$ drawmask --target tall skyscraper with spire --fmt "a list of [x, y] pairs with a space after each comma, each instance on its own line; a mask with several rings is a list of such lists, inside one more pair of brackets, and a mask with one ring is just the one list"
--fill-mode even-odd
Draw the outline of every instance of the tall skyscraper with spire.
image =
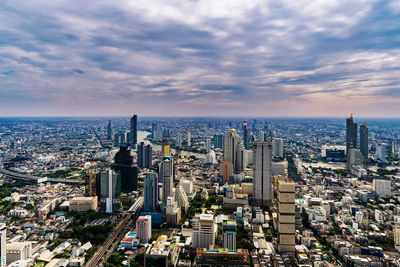
[[364, 159], [368, 159], [368, 129], [367, 124], [365, 121], [364, 124], [360, 125], [360, 147], [361, 155], [362, 153]]
[[133, 115], [133, 116], [130, 120], [130, 140], [129, 142], [132, 148], [136, 148], [137, 142], [137, 115]]

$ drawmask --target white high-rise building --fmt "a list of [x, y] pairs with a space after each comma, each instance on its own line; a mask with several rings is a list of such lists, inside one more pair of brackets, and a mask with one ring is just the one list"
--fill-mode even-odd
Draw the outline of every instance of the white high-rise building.
[[377, 146], [376, 153], [376, 159], [381, 161], [382, 162], [386, 162], [386, 155], [387, 145], [383, 143]]
[[190, 147], [191, 145], [191, 130], [192, 132], [191, 128], [190, 128], [187, 133], [187, 146]]
[[172, 157], [165, 157], [161, 163], [160, 166], [160, 172], [159, 177], [162, 178], [163, 184], [163, 202], [166, 203], [166, 201], [169, 196], [173, 196], [173, 161]]
[[136, 231], [137, 237], [140, 241], [142, 243], [146, 243], [150, 240], [151, 236], [151, 216], [149, 215], [145, 215], [147, 216], [139, 216], [139, 217], [136, 222]]
[[6, 230], [7, 232], [6, 224], [2, 223], [0, 223], [0, 266], [3, 267], [7, 266], [6, 261]]
[[271, 203], [272, 197], [272, 193], [273, 189], [272, 184], [272, 146], [271, 142], [258, 141], [253, 144], [253, 163], [254, 161], [253, 170], [253, 206], [265, 206]]
[[373, 189], [378, 197], [384, 198], [388, 198], [391, 197], [391, 182], [390, 180], [378, 179], [374, 179], [373, 182]]
[[212, 214], [201, 214], [197, 215], [193, 218], [192, 235], [192, 244], [193, 248], [201, 248], [212, 249], [214, 248], [215, 240], [214, 218]]
[[274, 157], [284, 158], [283, 157], [283, 139], [279, 138], [274, 138], [273, 141], [273, 151], [272, 153]]
[[176, 146], [179, 148], [183, 147], [182, 146], [182, 135], [181, 133], [177, 133], [176, 138]]
[[181, 185], [183, 188], [186, 194], [189, 195], [192, 193], [193, 189], [193, 182], [189, 180], [183, 180], [182, 182], [181, 180]]
[[32, 243], [30, 242], [13, 242], [11, 243], [7, 243], [6, 246], [7, 259], [6, 257], [7, 266], [12, 263], [18, 261], [22, 261], [30, 259], [32, 256]]
[[211, 149], [211, 139], [209, 138], [207, 138], [205, 142], [206, 153], [209, 153]]
[[216, 156], [215, 152], [212, 149], [206, 156], [205, 164], [206, 163], [211, 164], [215, 164], [217, 163]]

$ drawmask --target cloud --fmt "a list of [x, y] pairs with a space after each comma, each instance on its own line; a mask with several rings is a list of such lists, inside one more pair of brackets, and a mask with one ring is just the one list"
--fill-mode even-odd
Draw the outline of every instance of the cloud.
[[[123, 0], [117, 2], [109, 0], [83, 4], [76, 0], [44, 1], [4, 0], [0, 8], [0, 96], [7, 96], [8, 101], [17, 103], [22, 98], [40, 99], [40, 109], [30, 105], [20, 113], [46, 115], [57, 103], [59, 115], [68, 115], [80, 112], [89, 115], [123, 115], [132, 113], [132, 108], [139, 109], [143, 115], [200, 115], [248, 115], [257, 116], [303, 114], [308, 116], [325, 108], [321, 103], [343, 103], [343, 107], [323, 114], [332, 115], [360, 111], [364, 117], [374, 113], [374, 99], [393, 105], [400, 101], [397, 88], [400, 81], [400, 21], [397, 1], [320, 1], [202, 0], [198, 1], [176, 0], [135, 1]], [[8, 115], [8, 109], [0, 108], [0, 115]], [[351, 105], [351, 101], [358, 101], [356, 105]]]

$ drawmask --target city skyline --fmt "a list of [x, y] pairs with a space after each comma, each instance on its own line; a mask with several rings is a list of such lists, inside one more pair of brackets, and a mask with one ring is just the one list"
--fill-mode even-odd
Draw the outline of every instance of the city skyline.
[[2, 101], [0, 116], [118, 116], [136, 113], [146, 116], [187, 116], [314, 117], [343, 117], [353, 113], [360, 117], [398, 117], [400, 51], [398, 47], [400, 4], [395, 1], [336, 1], [302, 1], [277, 3], [273, 1], [159, 1], [138, 1], [133, 4], [129, 1], [92, 3], [82, 5], [80, 1], [30, 1], [4, 1], [0, 7], [0, 14], [2, 18], [0, 50], [0, 97]]

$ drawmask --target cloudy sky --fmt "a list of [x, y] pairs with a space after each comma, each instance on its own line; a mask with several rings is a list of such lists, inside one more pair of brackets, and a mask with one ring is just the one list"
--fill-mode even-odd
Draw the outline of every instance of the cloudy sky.
[[102, 0], [91, 1], [73, 0], [0, 0], [0, 116], [115, 115], [129, 115], [135, 112], [141, 116], [345, 116], [351, 113], [358, 117], [400, 117], [400, 1], [338, 0], [279, 0]]

